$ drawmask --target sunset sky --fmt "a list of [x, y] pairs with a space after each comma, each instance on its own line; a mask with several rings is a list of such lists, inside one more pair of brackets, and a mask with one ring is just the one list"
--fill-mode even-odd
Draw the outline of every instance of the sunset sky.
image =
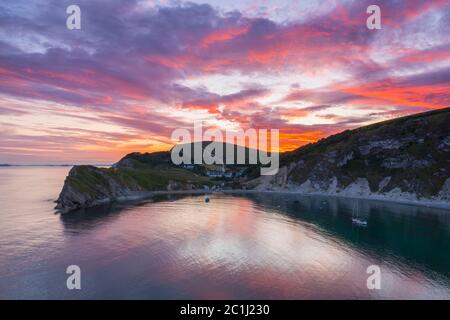
[[[175, 128], [193, 128], [193, 121], [204, 120], [206, 126], [221, 128], [280, 128], [282, 150], [289, 150], [341, 131], [399, 116], [450, 106], [450, 0], [367, 1], [363, 0], [212, 0], [208, 1], [118, 0], [104, 1], [86, 0], [0, 1], [0, 163], [27, 164], [46, 164], [113, 163], [129, 152], [167, 150], [173, 145], [170, 136]], [[381, 6], [382, 30], [370, 30], [366, 28], [367, 8], [371, 3]], [[75, 3], [81, 7], [81, 30], [67, 30], [66, 7]]]

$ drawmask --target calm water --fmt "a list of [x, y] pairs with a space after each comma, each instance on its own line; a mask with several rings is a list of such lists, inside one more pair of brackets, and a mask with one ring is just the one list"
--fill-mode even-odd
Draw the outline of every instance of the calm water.
[[[122, 205], [65, 215], [55, 214], [52, 208], [69, 168], [34, 167], [0, 168], [0, 299], [21, 298], [91, 299], [102, 298], [125, 299], [206, 298], [212, 299], [247, 298], [288, 298], [292, 299], [313, 298], [450, 298], [450, 211], [359, 201], [360, 217], [369, 221], [366, 228], [351, 226], [353, 201], [332, 198], [302, 197], [287, 195], [213, 195], [209, 204], [199, 196], [165, 199], [128, 206]], [[80, 266], [82, 271], [82, 291], [70, 291], [66, 289], [66, 267], [74, 264]], [[374, 264], [380, 266], [382, 273], [381, 290], [368, 290], [366, 286], [366, 267]]]

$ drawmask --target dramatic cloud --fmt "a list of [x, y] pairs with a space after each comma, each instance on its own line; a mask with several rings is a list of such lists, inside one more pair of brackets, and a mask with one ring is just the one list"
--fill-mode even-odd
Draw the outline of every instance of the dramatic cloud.
[[80, 162], [114, 162], [126, 152], [169, 149], [172, 143], [169, 138], [173, 128], [191, 128], [194, 121], [204, 120], [208, 125], [220, 128], [276, 128], [281, 130], [281, 150], [289, 150], [340, 131], [392, 117], [450, 106], [450, 39], [448, 35], [450, 4], [447, 0], [377, 1], [382, 11], [382, 30], [366, 29], [368, 0], [287, 1], [250, 1], [221, 0], [182, 2], [178, 1], [122, 0], [102, 1], [78, 0], [82, 15], [82, 30], [67, 30], [66, 25], [66, 9], [73, 1], [60, 0], [34, 1], [18, 0], [0, 3], [0, 162], [45, 163]]

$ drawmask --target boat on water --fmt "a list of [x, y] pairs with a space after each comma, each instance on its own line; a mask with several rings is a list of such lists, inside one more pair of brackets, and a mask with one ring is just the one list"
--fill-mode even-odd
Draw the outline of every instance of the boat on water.
[[210, 199], [207, 195], [204, 200], [205, 200], [205, 204], [206, 203], [210, 202]]
[[352, 222], [353, 224], [358, 226], [365, 227], [367, 226], [367, 221], [360, 219], [356, 218], [352, 218]]
[[353, 207], [352, 214], [352, 224], [358, 226], [362, 227], [366, 227], [368, 223], [367, 224], [367, 220], [364, 219], [359, 217], [359, 209], [357, 201]]

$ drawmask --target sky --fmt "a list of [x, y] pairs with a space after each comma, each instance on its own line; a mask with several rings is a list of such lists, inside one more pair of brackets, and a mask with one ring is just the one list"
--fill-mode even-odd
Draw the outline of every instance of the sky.
[[[179, 128], [191, 129], [195, 121], [203, 121], [204, 126], [221, 129], [280, 129], [280, 151], [287, 151], [345, 130], [392, 118], [450, 106], [450, 0], [394, 0], [390, 1], [342, 0], [247, 0], [174, 1], [168, 0], [35, 0], [0, 1], [0, 163], [25, 164], [101, 164], [114, 163], [127, 153], [169, 150], [174, 142], [170, 139], [172, 131]], [[367, 7], [372, 4], [380, 6], [382, 29], [371, 30], [366, 27]], [[66, 8], [74, 3], [81, 8], [81, 30], [68, 30]]]

